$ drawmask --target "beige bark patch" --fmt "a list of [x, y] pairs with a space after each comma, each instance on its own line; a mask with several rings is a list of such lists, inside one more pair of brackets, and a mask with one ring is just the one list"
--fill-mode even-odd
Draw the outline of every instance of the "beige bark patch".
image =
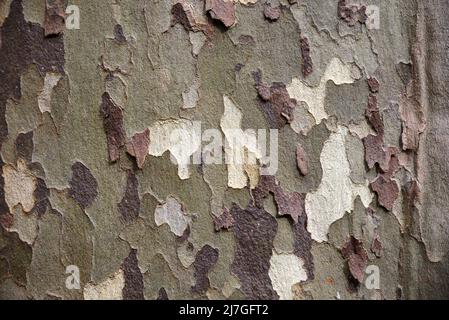
[[[333, 58], [327, 67], [324, 74], [321, 79], [319, 85], [315, 87], [309, 87], [308, 85], [297, 78], [293, 78], [291, 84], [287, 86], [287, 90], [291, 98], [295, 99], [299, 102], [305, 102], [308, 107], [308, 111], [312, 114], [315, 119], [316, 124], [320, 124], [323, 119], [327, 119], [328, 116], [325, 110], [324, 103], [325, 99], [326, 83], [331, 79], [336, 85], [349, 84], [354, 83], [354, 79], [351, 76], [351, 68], [343, 63], [339, 58]], [[292, 127], [298, 127], [300, 124], [295, 124], [295, 120], [293, 120]]]
[[38, 233], [38, 219], [37, 215], [33, 214], [26, 214], [20, 206], [16, 206], [13, 211], [13, 223], [11, 227], [6, 229], [9, 232], [16, 232], [19, 236], [20, 239], [30, 245], [33, 245]]
[[350, 165], [346, 155], [345, 146], [345, 139], [349, 129], [340, 125], [337, 132], [332, 134], [325, 143], [320, 158], [320, 160], [323, 171], [322, 180], [317, 190], [306, 195], [305, 207], [308, 218], [308, 223], [307, 228], [313, 239], [319, 242], [327, 241], [327, 234], [331, 224], [344, 216], [345, 212], [350, 212], [353, 208], [353, 204], [356, 197], [359, 195], [364, 206], [368, 208], [373, 196], [368, 187], [368, 181], [364, 184], [354, 184], [350, 178]]
[[4, 189], [5, 193], [5, 199], [11, 212], [15, 206], [21, 203], [23, 210], [27, 213], [31, 211], [34, 206], [35, 199], [34, 198], [34, 192], [36, 188], [36, 179], [28, 169], [26, 163], [20, 158], [17, 163], [17, 169], [10, 165], [5, 165], [3, 168], [3, 175], [5, 183]]
[[61, 74], [51, 73], [46, 73], [44, 81], [44, 85], [43, 88], [38, 97], [38, 104], [39, 108], [42, 113], [47, 112], [51, 112], [51, 96], [53, 89], [58, 83], [61, 78]]
[[[10, 7], [11, 3], [12, 0], [6, 0], [0, 2], [0, 27], [3, 25], [4, 21], [9, 14]], [[0, 39], [1, 41], [1, 37]]]
[[257, 161], [261, 156], [257, 146], [255, 132], [242, 131], [241, 127], [242, 119], [242, 111], [233, 103], [229, 97], [223, 95], [224, 108], [224, 112], [221, 118], [220, 125], [226, 139], [225, 152], [228, 171], [228, 186], [237, 189], [241, 189], [247, 186], [249, 180], [251, 188], [255, 188], [258, 183], [260, 174]]
[[189, 170], [190, 158], [201, 146], [201, 128], [191, 121], [183, 119], [171, 120], [159, 121], [153, 124], [150, 128], [150, 137], [149, 154], [155, 156], [162, 156], [164, 152], [169, 151], [178, 166], [178, 176], [182, 179], [188, 179], [190, 176]]
[[120, 270], [114, 274], [114, 275], [102, 282], [96, 285], [89, 283], [84, 287], [84, 300], [123, 300], [122, 291], [125, 284], [124, 271]]
[[274, 250], [270, 262], [269, 276], [271, 280], [273, 288], [278, 294], [281, 300], [293, 300], [293, 293], [292, 286], [300, 282], [307, 280], [307, 273], [303, 266], [304, 264], [302, 259], [293, 254], [277, 254]]
[[178, 236], [182, 236], [184, 232], [191, 222], [191, 218], [185, 214], [180, 203], [176, 199], [172, 197], [168, 197], [165, 204], [158, 206], [155, 210], [154, 217], [156, 225], [160, 226], [165, 223], [169, 225], [170, 229], [174, 234]]

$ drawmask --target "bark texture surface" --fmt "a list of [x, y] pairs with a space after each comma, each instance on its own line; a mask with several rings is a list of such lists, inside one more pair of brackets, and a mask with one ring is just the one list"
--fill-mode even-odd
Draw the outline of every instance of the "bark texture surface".
[[[449, 38], [449, 3], [445, 0], [363, 0], [356, 2], [341, 0], [0, 0], [0, 299], [412, 299], [449, 298], [449, 115]], [[230, 134], [233, 129], [278, 130], [278, 143], [269, 151], [278, 153], [278, 169], [270, 175], [262, 175], [264, 164], [253, 148], [247, 144], [244, 156], [258, 159], [254, 165], [206, 164], [204, 151], [196, 165], [182, 162], [204, 149], [194, 143], [180, 149], [164, 138], [179, 129], [193, 136], [198, 122], [202, 130], [217, 129], [227, 151], [236, 147]], [[380, 286], [374, 289], [366, 284], [370, 265], [379, 268]], [[79, 7], [79, 29], [67, 27], [72, 15], [67, 6]], [[79, 270], [79, 289], [66, 285], [72, 266]]]

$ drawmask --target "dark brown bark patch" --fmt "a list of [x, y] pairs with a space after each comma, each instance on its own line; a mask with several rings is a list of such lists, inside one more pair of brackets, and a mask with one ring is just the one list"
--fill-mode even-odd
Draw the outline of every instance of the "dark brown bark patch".
[[281, 14], [281, 10], [279, 6], [275, 7], [273, 7], [269, 4], [266, 4], [264, 10], [264, 17], [270, 21], [275, 21], [279, 19]]
[[313, 72], [313, 63], [310, 52], [310, 48], [309, 41], [307, 37], [302, 37], [300, 40], [300, 45], [302, 57], [302, 68], [303, 76], [306, 77], [311, 73]]
[[158, 294], [158, 296], [156, 300], [169, 300], [168, 295], [165, 289], [166, 288], [160, 288]]
[[353, 26], [358, 22], [362, 24], [366, 22], [368, 17], [366, 13], [366, 6], [361, 6], [350, 4], [347, 3], [347, 0], [339, 0], [338, 5], [338, 17], [346, 22], [349, 26]]
[[150, 142], [150, 132], [148, 128], [142, 132], [136, 133], [127, 144], [127, 153], [136, 158], [138, 168], [142, 168], [145, 161], [147, 155]]
[[123, 299], [126, 300], [144, 300], [144, 287], [143, 276], [138, 266], [137, 251], [136, 249], [131, 249], [131, 251], [127, 258], [126, 257], [122, 265], [122, 269], [124, 273], [125, 283], [122, 291]]
[[40, 73], [53, 72], [64, 73], [64, 46], [62, 36], [58, 36], [49, 38], [44, 38], [44, 31], [38, 24], [26, 22], [23, 13], [22, 0], [15, 0], [11, 3], [9, 15], [5, 20], [0, 30], [0, 122], [0, 145], [2, 144], [8, 133], [7, 125], [5, 117], [6, 101], [10, 98], [17, 100], [21, 98], [21, 90], [20, 77], [23, 72], [29, 65], [34, 64], [37, 66]]
[[308, 280], [314, 279], [314, 267], [313, 256], [311, 252], [312, 246], [312, 238], [310, 234], [307, 229], [307, 215], [303, 214], [298, 218], [298, 222], [292, 222], [292, 229], [294, 237], [294, 241], [293, 246], [295, 255], [303, 260], [305, 269], [306, 269]]
[[32, 156], [34, 148], [33, 137], [33, 131], [29, 131], [31, 132], [24, 133], [20, 133], [17, 137], [15, 143], [15, 145], [17, 156], [23, 159], [28, 163], [32, 161]]
[[379, 82], [376, 78], [372, 77], [371, 77], [367, 80], [369, 88], [372, 93], [377, 93], [379, 90], [380, 86]]
[[52, 1], [47, 0], [46, 4], [46, 8], [44, 25], [45, 35], [46, 37], [50, 36], [54, 36], [62, 34], [65, 28], [65, 15], [64, 0], [50, 0]]
[[362, 242], [352, 236], [342, 248], [341, 251], [342, 255], [346, 260], [348, 264], [349, 270], [351, 275], [358, 283], [362, 283], [364, 278], [365, 273], [365, 269], [367, 265], [368, 260], [368, 256], [366, 251], [363, 246]]
[[107, 138], [108, 149], [109, 153], [109, 158], [111, 162], [115, 162], [119, 157], [119, 153], [121, 148], [125, 145], [126, 137], [123, 125], [123, 116], [122, 109], [117, 105], [114, 102], [108, 93], [105, 92], [102, 96], [102, 101], [100, 111], [103, 118], [103, 123]]
[[254, 200], [254, 205], [259, 208], [263, 208], [264, 204], [263, 203], [265, 198], [271, 193], [274, 197], [278, 210], [279, 215], [288, 215], [297, 223], [300, 216], [305, 214], [305, 199], [304, 195], [299, 193], [295, 192], [288, 193], [283, 190], [276, 180], [274, 176], [261, 176], [260, 182], [256, 188], [252, 191], [252, 195]]
[[217, 263], [219, 254], [218, 250], [208, 245], [204, 245], [201, 249], [197, 254], [193, 265], [194, 271], [195, 285], [191, 289], [193, 293], [201, 294], [205, 292], [209, 288], [210, 282], [208, 277], [208, 273], [213, 266]]
[[232, 227], [233, 226], [235, 222], [232, 216], [227, 208], [224, 208], [223, 213], [219, 216], [214, 218], [214, 225], [215, 231], [219, 231], [224, 229], [228, 229]]
[[241, 285], [241, 289], [248, 299], [263, 299], [270, 300], [279, 298], [272, 286], [271, 280], [269, 276], [270, 260], [272, 255], [273, 243], [277, 230], [277, 224], [276, 219], [263, 209], [252, 206], [242, 209], [235, 203], [230, 211], [235, 221], [233, 230], [236, 243], [235, 257], [231, 267], [232, 272], [239, 278]]
[[132, 221], [139, 216], [140, 208], [140, 201], [138, 191], [138, 181], [136, 175], [130, 171], [128, 174], [126, 187], [124, 196], [121, 201], [118, 205], [118, 209], [122, 217], [127, 224]]
[[127, 41], [125, 36], [123, 30], [122, 26], [120, 24], [116, 24], [114, 27], [114, 38], [117, 42], [121, 43], [125, 43]]
[[71, 197], [84, 209], [90, 206], [93, 202], [98, 194], [97, 189], [97, 182], [95, 178], [90, 171], [85, 165], [80, 162], [75, 162], [72, 166], [72, 176], [69, 182], [70, 186], [69, 195]]
[[49, 195], [49, 191], [46, 184], [45, 180], [41, 179], [42, 178], [37, 178], [37, 184], [33, 194], [35, 201], [34, 206], [31, 212], [36, 214], [40, 217], [41, 216], [46, 212], [47, 208], [47, 207], [51, 207], [48, 199]]
[[290, 98], [285, 84], [278, 82], [273, 83], [271, 86], [262, 82], [260, 69], [259, 71], [252, 73], [256, 83], [256, 87], [259, 97], [259, 105], [268, 121], [271, 128], [280, 129], [288, 123], [290, 123], [293, 119], [293, 111], [297, 104], [295, 99]]
[[235, 12], [236, 10], [234, 1], [218, 0], [206, 0], [206, 4], [205, 6], [206, 10], [209, 14], [212, 19], [220, 21], [225, 27], [229, 28], [234, 24], [236, 20]]
[[379, 175], [375, 181], [370, 184], [370, 188], [377, 194], [378, 198], [379, 204], [391, 212], [393, 205], [399, 194], [399, 188], [397, 184], [394, 180], [387, 178], [383, 175]]

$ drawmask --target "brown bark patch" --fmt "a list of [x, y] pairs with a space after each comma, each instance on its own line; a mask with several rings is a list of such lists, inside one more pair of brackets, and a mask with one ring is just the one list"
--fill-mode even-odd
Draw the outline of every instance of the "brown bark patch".
[[210, 285], [210, 282], [208, 277], [208, 273], [213, 266], [217, 263], [219, 254], [218, 250], [208, 245], [204, 245], [201, 249], [197, 254], [193, 265], [194, 271], [195, 285], [191, 287], [192, 292], [200, 294], [206, 292]]
[[122, 268], [124, 273], [125, 283], [122, 293], [124, 300], [144, 300], [144, 287], [143, 276], [138, 266], [137, 251], [136, 249], [131, 249], [130, 253], [127, 258], [123, 261]]
[[80, 162], [75, 162], [72, 166], [72, 176], [69, 182], [70, 188], [69, 192], [69, 196], [71, 197], [84, 209], [90, 206], [98, 195], [97, 188], [97, 182], [95, 178], [90, 171], [85, 165]]
[[142, 168], [146, 158], [148, 152], [150, 141], [150, 132], [148, 128], [142, 132], [136, 133], [127, 144], [127, 153], [136, 158], [137, 164], [139, 168]]
[[279, 298], [275, 290], [273, 289], [269, 275], [270, 261], [272, 255], [273, 243], [277, 230], [277, 224], [276, 219], [263, 209], [251, 206], [245, 209], [241, 209], [238, 205], [234, 204], [231, 210], [235, 223], [233, 230], [236, 243], [235, 257], [231, 267], [232, 272], [239, 278], [241, 285], [241, 289], [248, 299], [263, 299], [270, 300]]

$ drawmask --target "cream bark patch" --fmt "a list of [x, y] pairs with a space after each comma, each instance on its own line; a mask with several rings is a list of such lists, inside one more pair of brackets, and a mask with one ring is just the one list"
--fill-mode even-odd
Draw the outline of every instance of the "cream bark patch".
[[41, 112], [51, 112], [51, 96], [53, 89], [58, 83], [61, 78], [61, 74], [51, 73], [47, 73], [45, 76], [43, 89], [42, 90], [38, 97], [38, 105]]
[[221, 118], [220, 125], [226, 139], [226, 144], [225, 148], [226, 160], [228, 171], [228, 186], [237, 189], [241, 189], [247, 186], [248, 177], [251, 188], [255, 188], [259, 180], [259, 169], [256, 163], [257, 159], [261, 158], [257, 143], [255, 132], [242, 131], [241, 127], [242, 119], [242, 111], [233, 103], [229, 97], [223, 95], [224, 108], [224, 112]]
[[297, 283], [308, 280], [306, 271], [303, 267], [303, 260], [293, 254], [277, 254], [274, 250], [270, 262], [269, 274], [273, 287], [278, 294], [281, 300], [293, 300], [293, 295], [292, 286]]
[[353, 204], [356, 197], [359, 195], [365, 207], [369, 206], [373, 196], [368, 187], [368, 181], [364, 184], [354, 184], [350, 178], [350, 166], [346, 155], [345, 146], [345, 139], [349, 129], [340, 125], [337, 132], [332, 134], [325, 143], [320, 157], [323, 173], [321, 182], [317, 190], [306, 195], [305, 207], [308, 218], [307, 230], [311, 233], [313, 239], [319, 242], [327, 241], [327, 234], [331, 224], [344, 216], [345, 212], [350, 212], [353, 208]]
[[[291, 98], [295, 99], [299, 102], [305, 102], [308, 107], [308, 111], [312, 114], [315, 119], [316, 124], [319, 124], [324, 119], [328, 118], [324, 105], [326, 88], [326, 84], [329, 80], [333, 81], [336, 85], [349, 84], [353, 83], [355, 81], [351, 76], [351, 68], [343, 63], [339, 58], [333, 58], [327, 67], [324, 74], [321, 79], [319, 85], [315, 87], [311, 87], [297, 78], [293, 78], [291, 84], [287, 86], [287, 90]], [[292, 126], [298, 127], [297, 123]]]
[[5, 183], [4, 189], [5, 191], [5, 199], [11, 211], [13, 210], [14, 206], [21, 204], [24, 211], [28, 213], [31, 211], [34, 205], [34, 192], [36, 188], [36, 179], [28, 169], [26, 163], [20, 158], [17, 163], [17, 169], [10, 165], [3, 166], [3, 175]]
[[185, 119], [181, 119], [177, 120], [173, 120], [159, 121], [155, 123], [149, 128], [150, 132], [150, 137], [149, 154], [155, 156], [162, 156], [164, 152], [169, 151], [172, 157], [176, 162], [178, 166], [178, 174], [180, 179], [188, 179], [190, 176], [189, 169], [190, 157], [201, 147], [201, 128], [197, 128], [193, 122]]
[[122, 300], [122, 291], [125, 285], [124, 271], [120, 270], [111, 277], [102, 282], [97, 285], [92, 284], [88, 283], [84, 288], [84, 300]]
[[184, 232], [191, 222], [191, 218], [184, 213], [181, 205], [176, 199], [172, 197], [168, 197], [166, 203], [160, 206], [155, 209], [154, 217], [156, 225], [160, 226], [165, 223], [169, 225], [170, 229], [174, 234], [178, 236], [182, 236]]

